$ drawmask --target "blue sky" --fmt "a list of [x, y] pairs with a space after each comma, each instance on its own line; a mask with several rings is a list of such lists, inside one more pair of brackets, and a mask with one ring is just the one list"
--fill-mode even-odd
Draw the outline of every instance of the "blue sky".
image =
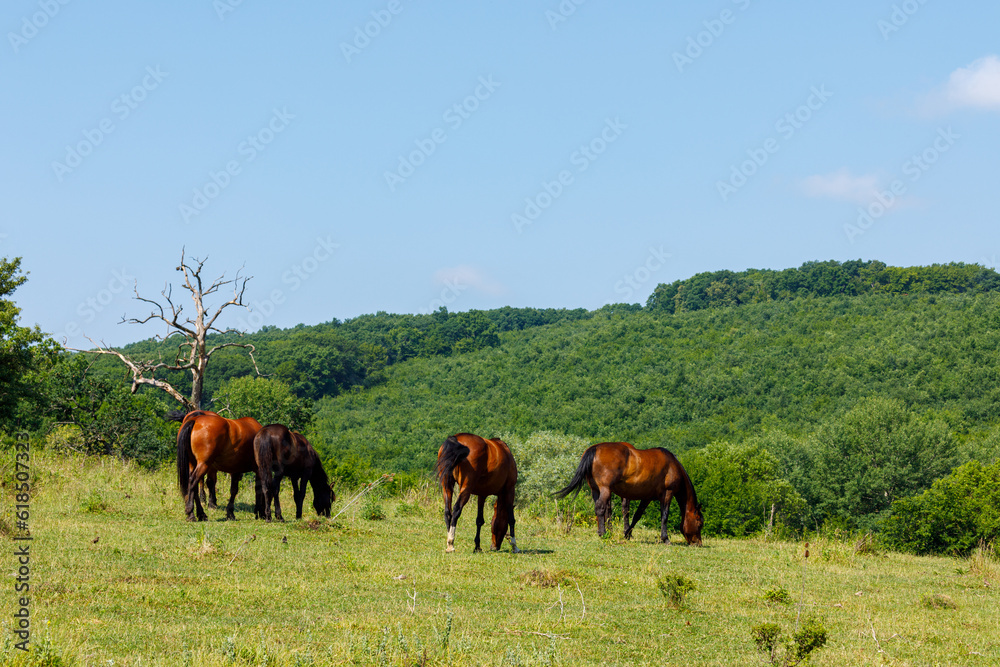
[[282, 4], [251, 0], [138, 3], [10, 0], [1, 11], [0, 77], [5, 98], [0, 108], [0, 255], [22, 257], [30, 279], [16, 294], [23, 321], [84, 348], [86, 337], [117, 345], [162, 333], [161, 327], [117, 324], [147, 311], [132, 293], [155, 299], [168, 282], [181, 302], [179, 255], [206, 259], [205, 277], [247, 275], [251, 312], [234, 313], [225, 324], [239, 326], [311, 324], [378, 311], [420, 313], [443, 304], [454, 311], [512, 306], [595, 308], [614, 302], [644, 302], [656, 285], [708, 270], [793, 267], [810, 260], [879, 259], [898, 266], [960, 261], [994, 265], [1000, 253], [997, 200], [1000, 147], [1000, 4], [993, 2], [765, 2], [761, 0], [612, 3], [604, 0], [522, 3], [392, 1]]

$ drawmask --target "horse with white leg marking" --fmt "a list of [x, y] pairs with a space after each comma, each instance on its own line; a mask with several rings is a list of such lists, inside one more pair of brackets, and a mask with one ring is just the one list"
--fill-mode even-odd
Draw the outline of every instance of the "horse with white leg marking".
[[[456, 526], [463, 508], [473, 494], [478, 496], [477, 527], [474, 552], [480, 552], [480, 529], [485, 522], [483, 510], [486, 497], [497, 496], [491, 528], [493, 550], [499, 550], [508, 530], [513, 553], [520, 552], [516, 545], [514, 511], [515, 489], [517, 478], [517, 468], [509, 447], [500, 439], [484, 439], [473, 434], [461, 433], [448, 437], [439, 449], [437, 471], [444, 498], [447, 535], [446, 552], [453, 552]], [[459, 495], [453, 507], [452, 499], [456, 483], [459, 488]]]

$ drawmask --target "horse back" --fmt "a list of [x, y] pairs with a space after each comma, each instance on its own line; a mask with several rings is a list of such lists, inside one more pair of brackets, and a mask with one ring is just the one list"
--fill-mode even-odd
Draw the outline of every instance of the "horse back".
[[472, 493], [493, 495], [510, 485], [516, 483], [516, 465], [509, 448], [502, 440], [496, 439], [488, 440], [474, 434], [458, 434], [454, 437], [461, 444], [469, 448], [470, 454], [454, 468], [454, 476], [461, 488], [471, 487]]

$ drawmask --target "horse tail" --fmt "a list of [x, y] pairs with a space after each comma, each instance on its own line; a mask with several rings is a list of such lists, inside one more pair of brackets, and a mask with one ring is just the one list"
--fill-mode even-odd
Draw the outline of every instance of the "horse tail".
[[584, 482], [591, 476], [593, 463], [596, 455], [596, 444], [585, 451], [571, 481], [567, 486], [553, 494], [557, 498], [561, 499], [567, 497], [570, 493], [575, 491], [574, 497], [579, 491]]
[[193, 455], [191, 448], [191, 434], [196, 421], [192, 419], [182, 425], [177, 437], [177, 476], [179, 488], [182, 496], [186, 497], [189, 491], [190, 479], [190, 466]]
[[440, 485], [451, 487], [456, 483], [453, 474], [455, 467], [468, 457], [471, 452], [470, 448], [462, 444], [457, 440], [456, 436], [453, 435], [448, 437], [443, 444], [438, 456], [437, 471]]
[[275, 458], [275, 450], [281, 446], [280, 439], [272, 435], [271, 427], [265, 427], [259, 431], [254, 438], [253, 445], [255, 459], [257, 467], [257, 473], [262, 486], [267, 487], [271, 484], [273, 466]]
[[166, 414], [164, 418], [166, 421], [183, 422], [184, 419], [187, 413], [183, 411], [179, 410], [171, 410]]

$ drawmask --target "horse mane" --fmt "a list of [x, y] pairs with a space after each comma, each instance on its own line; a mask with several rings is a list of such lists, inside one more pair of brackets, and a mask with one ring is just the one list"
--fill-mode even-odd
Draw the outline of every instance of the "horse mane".
[[459, 435], [468, 435], [466, 434], [459, 434], [449, 436], [442, 445], [442, 449], [439, 455], [437, 466], [437, 473], [440, 484], [450, 486], [456, 483], [453, 476], [454, 468], [460, 463], [467, 458], [471, 452], [470, 448], [460, 443], [457, 439]]

